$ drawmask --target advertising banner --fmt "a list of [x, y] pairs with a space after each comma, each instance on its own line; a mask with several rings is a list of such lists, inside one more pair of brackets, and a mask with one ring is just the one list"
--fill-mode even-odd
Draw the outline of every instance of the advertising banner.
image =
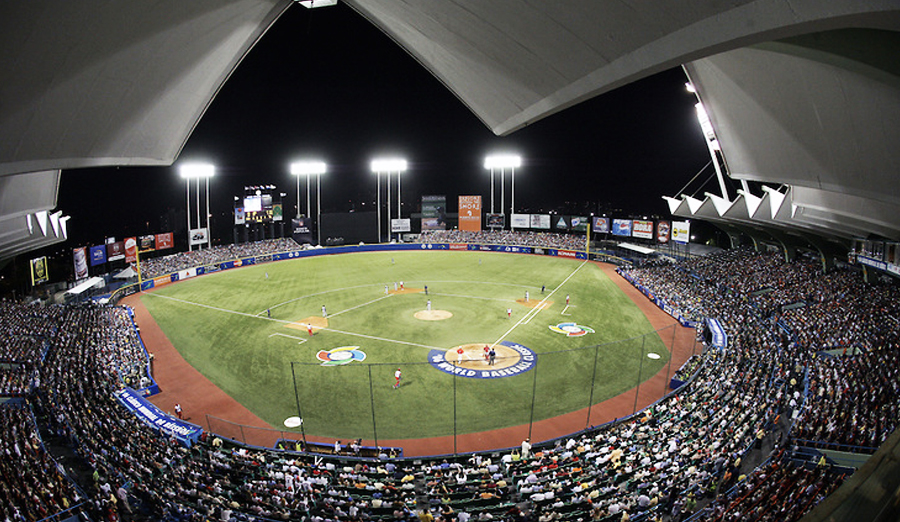
[[106, 247], [105, 245], [99, 245], [90, 247], [91, 266], [96, 266], [107, 262]]
[[569, 226], [569, 222], [566, 216], [553, 216], [552, 221], [554, 230], [568, 230]]
[[422, 216], [421, 230], [445, 230], [447, 226], [446, 205], [446, 196], [442, 195], [423, 195], [421, 204]]
[[169, 232], [169, 233], [156, 234], [156, 249], [160, 250], [172, 248], [174, 247], [174, 238], [173, 233]]
[[486, 216], [486, 228], [493, 229], [503, 229], [505, 226], [505, 215], [500, 213], [487, 213]]
[[117, 242], [107, 243], [107, 260], [111, 262], [121, 260], [125, 258], [124, 245], [124, 241], [115, 241]]
[[280, 202], [278, 203], [274, 203], [272, 207], [272, 221], [277, 222], [283, 221], [283, 206]]
[[130, 387], [126, 388], [117, 393], [117, 398], [121, 404], [140, 420], [151, 427], [159, 430], [166, 434], [174, 437], [187, 447], [198, 441], [203, 430], [198, 426], [183, 421], [165, 414], [161, 410], [151, 403]]
[[191, 229], [189, 235], [189, 243], [191, 246], [198, 245], [207, 244], [208, 232], [206, 228], [198, 228], [196, 229]]
[[672, 226], [671, 238], [675, 242], [683, 244], [689, 243], [690, 239], [690, 221], [673, 221]]
[[609, 218], [605, 217], [594, 217], [592, 227], [593, 232], [598, 233], [610, 233], [610, 222]]
[[570, 219], [570, 230], [578, 232], [587, 232], [588, 218], [583, 216], [572, 216]]
[[84, 246], [73, 250], [74, 265], [75, 273], [75, 280], [78, 281], [88, 277], [87, 250]]
[[312, 235], [310, 225], [311, 223], [309, 218], [305, 217], [297, 218], [292, 220], [292, 239], [299, 244], [312, 244]]
[[242, 204], [239, 206], [235, 206], [234, 211], [234, 225], [240, 225], [245, 224], [245, 210]]
[[624, 219], [614, 219], [613, 222], [612, 232], [614, 235], [621, 236], [630, 237], [631, 235], [632, 220]]
[[636, 238], [647, 239], [653, 239], [654, 235], [653, 234], [653, 221], [639, 220], [633, 220], [632, 236]]
[[543, 214], [531, 214], [531, 228], [533, 229], [550, 230], [550, 216]]
[[49, 276], [47, 266], [46, 256], [43, 256], [30, 260], [31, 279], [33, 286], [37, 284], [49, 281]]
[[521, 229], [530, 227], [530, 214], [511, 214], [511, 229]]
[[138, 244], [140, 252], [156, 250], [156, 235], [145, 235], [139, 237]]
[[130, 237], [125, 239], [124, 243], [125, 253], [125, 261], [128, 263], [133, 263], [137, 261], [137, 241], [135, 237]]
[[671, 229], [670, 223], [667, 221], [659, 221], [657, 224], [657, 241], [664, 244], [669, 242]]
[[396, 219], [391, 219], [391, 232], [396, 233], [411, 232], [410, 218], [404, 218], [398, 219], [394, 218]]
[[459, 196], [459, 230], [466, 231], [480, 232], [482, 230], [481, 225], [482, 199], [480, 195], [477, 196]]

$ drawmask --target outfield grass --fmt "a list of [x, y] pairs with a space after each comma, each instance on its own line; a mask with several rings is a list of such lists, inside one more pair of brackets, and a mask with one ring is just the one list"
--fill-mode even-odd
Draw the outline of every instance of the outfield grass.
[[[455, 396], [457, 433], [467, 433], [527, 423], [533, 418], [539, 420], [586, 407], [592, 397], [595, 404], [634, 387], [639, 374], [647, 380], [668, 362], [669, 354], [658, 335], [640, 336], [653, 330], [645, 316], [595, 264], [542, 256], [470, 252], [411, 251], [323, 256], [259, 265], [208, 275], [158, 289], [140, 299], [184, 358], [223, 390], [273, 426], [281, 427], [284, 419], [297, 413], [298, 396], [307, 434], [343, 438], [372, 437], [376, 428], [379, 439], [442, 436], [453, 433]], [[429, 365], [428, 352], [469, 343], [493, 343], [501, 340], [523, 344], [538, 354], [538, 367], [518, 376], [494, 379], [456, 378]], [[328, 367], [317, 364], [317, 351], [357, 345], [366, 355], [366, 361]], [[305, 330], [289, 328], [285, 325], [320, 315], [323, 304], [329, 312], [328, 327], [310, 338]], [[570, 321], [595, 329], [595, 333], [573, 338], [551, 331], [549, 325]], [[413, 315], [424, 309], [429, 298], [435, 310], [449, 310], [454, 316], [442, 321], [421, 321]], [[406, 288], [429, 288], [429, 297], [421, 293], [385, 295], [384, 288], [402, 280]], [[520, 302], [527, 290], [532, 300], [548, 299], [549, 307], [536, 313]], [[402, 387], [393, 390], [393, 371], [399, 366], [403, 371]], [[641, 357], [649, 352], [660, 354], [659, 360]], [[565, 309], [565, 295], [569, 294], [571, 306]]]

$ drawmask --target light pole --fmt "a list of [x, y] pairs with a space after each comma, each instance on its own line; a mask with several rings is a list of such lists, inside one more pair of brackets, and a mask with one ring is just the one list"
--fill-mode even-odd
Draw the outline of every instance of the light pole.
[[407, 170], [407, 162], [405, 159], [391, 158], [382, 158], [371, 161], [371, 171], [376, 173], [378, 187], [377, 194], [378, 221], [379, 233], [379, 242], [381, 242], [380, 215], [380, 174], [384, 172], [387, 176], [387, 196], [388, 238], [389, 242], [391, 238], [391, 215], [390, 202], [391, 198], [390, 191], [391, 181], [390, 177], [392, 172], [397, 172], [397, 195], [398, 203], [397, 216], [399, 220], [401, 214], [400, 203], [400, 177], [401, 173]]
[[515, 169], [521, 166], [522, 159], [520, 155], [506, 154], [496, 154], [485, 157], [484, 167], [491, 170], [491, 212], [494, 213], [494, 169], [500, 169], [501, 185], [501, 213], [505, 212], [504, 208], [505, 204], [505, 188], [504, 179], [505, 169], [511, 169], [511, 201], [510, 214], [514, 213], [515, 205], [515, 189], [514, 181]]
[[206, 183], [206, 241], [208, 249], [211, 244], [211, 235], [209, 229], [209, 180], [215, 173], [215, 168], [212, 164], [198, 163], [186, 163], [179, 166], [179, 174], [186, 182], [186, 192], [187, 212], [186, 210], [188, 242], [189, 250], [192, 250], [192, 246], [190, 206], [190, 183], [192, 179], [196, 179], [196, 197], [197, 229], [201, 229], [200, 206], [200, 179], [205, 177]]
[[298, 210], [297, 214], [299, 218], [300, 199], [299, 198], [299, 179], [301, 175], [306, 175], [307, 201], [307, 205], [306, 209], [307, 217], [311, 217], [310, 184], [310, 176], [316, 176], [317, 182], [317, 228], [318, 244], [321, 245], [321, 233], [320, 218], [321, 212], [320, 205], [321, 201], [320, 194], [320, 183], [321, 175], [327, 173], [327, 166], [325, 162], [319, 161], [299, 161], [290, 164], [290, 174], [297, 176], [297, 204]]

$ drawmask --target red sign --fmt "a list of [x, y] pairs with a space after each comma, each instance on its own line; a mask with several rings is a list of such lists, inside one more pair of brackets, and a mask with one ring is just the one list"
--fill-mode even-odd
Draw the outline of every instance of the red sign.
[[166, 249], [174, 247], [174, 242], [173, 233], [169, 232], [171, 233], [156, 234], [156, 248], [159, 250]]
[[657, 239], [659, 243], [668, 243], [670, 238], [670, 223], [667, 221], [659, 221], [657, 225]]
[[449, 247], [450, 250], [466, 250], [468, 249], [468, 245], [466, 244], [450, 244]]
[[459, 230], [464, 231], [473, 231], [477, 232], [481, 231], [481, 219], [482, 203], [481, 196], [459, 196]]
[[125, 239], [124, 243], [125, 251], [125, 259], [126, 263], [133, 263], [137, 261], [137, 239], [134, 237], [130, 237]]
[[558, 250], [558, 256], [563, 257], [567, 257], [574, 258], [576, 257], [576, 253], [572, 251], [564, 250]]

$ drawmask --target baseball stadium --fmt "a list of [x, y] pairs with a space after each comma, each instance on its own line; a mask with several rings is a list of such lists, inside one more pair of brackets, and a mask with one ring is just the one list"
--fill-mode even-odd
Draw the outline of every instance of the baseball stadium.
[[[0, 445], [0, 516], [9, 522], [146, 521], [187, 522], [528, 521], [890, 521], [900, 519], [900, 379], [900, 158], [899, 5], [893, 1], [788, 2], [769, 0], [653, 6], [631, 0], [534, 3], [525, 1], [217, 0], [54, 4], [42, 0], [2, 5], [0, 143]], [[622, 106], [625, 90], [659, 76], [684, 86], [704, 167], [691, 178], [648, 150], [635, 168], [660, 170], [683, 189], [659, 196], [655, 177], [625, 180], [643, 190], [633, 208], [611, 169], [580, 173], [576, 163], [547, 168], [549, 152], [511, 153], [509, 135], [596, 151], [603, 121], [565, 119], [600, 99]], [[413, 133], [454, 153], [468, 139], [460, 122], [431, 107], [445, 96], [498, 145], [477, 162], [478, 179], [457, 166], [438, 168], [443, 156], [410, 162], [393, 152], [378, 154], [362, 169], [314, 156], [292, 160], [276, 185], [260, 159], [250, 175], [197, 158], [236, 146], [226, 120], [268, 140], [262, 126], [279, 116], [327, 141], [361, 142], [376, 151], [391, 134], [382, 83], [396, 89], [392, 60], [403, 62], [401, 103], [458, 135], [452, 144], [412, 123]], [[301, 47], [305, 62], [335, 73], [303, 85], [283, 85], [259, 71], [278, 62], [273, 47]], [[222, 116], [213, 101], [245, 97], [244, 84], [255, 99], [278, 99], [283, 115], [244, 109]], [[313, 117], [316, 105], [369, 106], [336, 129]], [[335, 48], [367, 47], [358, 64], [318, 53], [320, 43]], [[587, 207], [572, 202], [604, 190], [621, 200]], [[310, 117], [299, 122], [287, 101], [298, 97]], [[178, 177], [172, 191], [142, 177]], [[650, 197], [666, 212], [640, 212]], [[157, 221], [160, 200], [177, 200]], [[247, 140], [250, 156], [265, 150]]]

